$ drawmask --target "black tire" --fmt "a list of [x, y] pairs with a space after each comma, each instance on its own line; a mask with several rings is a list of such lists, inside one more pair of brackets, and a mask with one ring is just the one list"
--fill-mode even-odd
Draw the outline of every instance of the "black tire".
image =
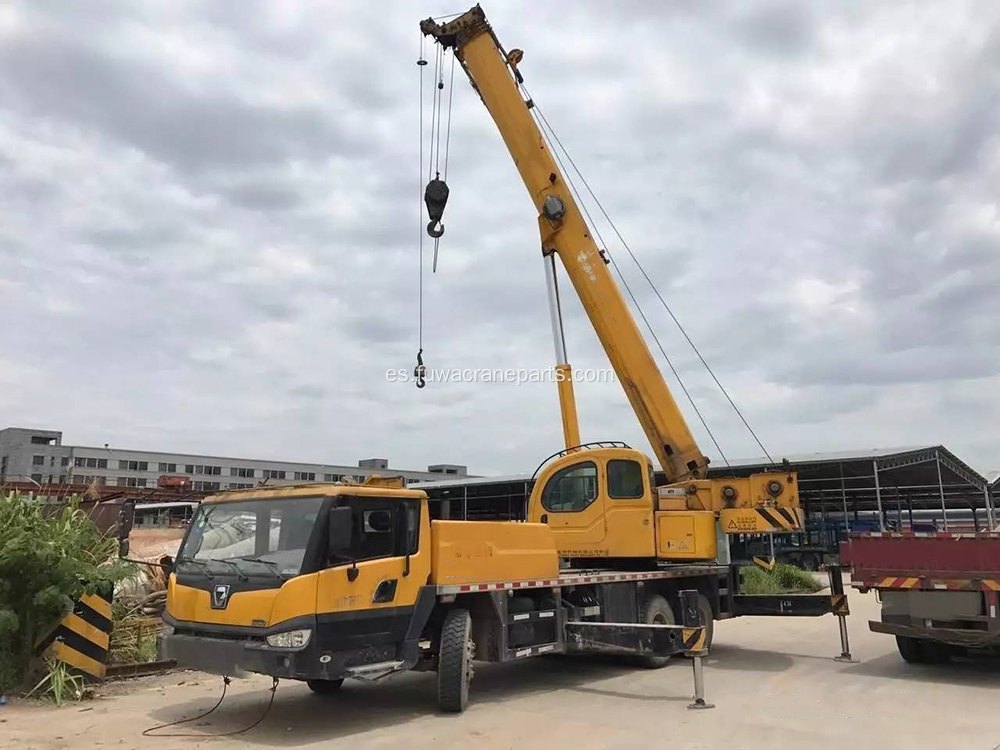
[[931, 664], [943, 664], [950, 661], [952, 654], [951, 647], [945, 644], [929, 640], [922, 640], [920, 643], [922, 649], [925, 662]]
[[312, 692], [318, 695], [333, 695], [339, 691], [345, 679], [341, 678], [332, 680], [316, 679], [311, 679], [306, 681], [309, 688]]
[[819, 568], [819, 563], [817, 558], [815, 555], [807, 554], [802, 557], [800, 567], [809, 572], [816, 572]]
[[714, 618], [712, 606], [708, 598], [703, 594], [699, 594], [698, 601], [698, 606], [702, 621], [705, 626], [705, 630], [703, 636], [695, 645], [694, 651], [701, 651], [703, 655], [709, 651], [714, 637]]
[[466, 708], [468, 702], [469, 688], [473, 674], [472, 658], [474, 651], [474, 646], [471, 636], [471, 616], [467, 610], [458, 608], [448, 611], [441, 630], [438, 660], [438, 699], [439, 707], [443, 712], [460, 713]]
[[[670, 625], [676, 624], [676, 619], [673, 611], [666, 599], [662, 596], [654, 594], [647, 599], [643, 607], [639, 623]], [[643, 668], [650, 669], [658, 669], [666, 666], [672, 657], [648, 656], [637, 656], [632, 659], [633, 663]]]
[[909, 663], [925, 663], [926, 659], [920, 640], [915, 638], [900, 636], [896, 636], [896, 641], [898, 650], [902, 658]]

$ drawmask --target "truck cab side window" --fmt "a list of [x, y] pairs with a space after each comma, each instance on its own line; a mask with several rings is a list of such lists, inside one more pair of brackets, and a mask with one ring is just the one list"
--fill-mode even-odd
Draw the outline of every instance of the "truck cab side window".
[[543, 508], [551, 512], [578, 512], [589, 506], [597, 498], [597, 468], [595, 463], [589, 461], [579, 463], [562, 469], [551, 476], [544, 488], [541, 501]]
[[357, 553], [356, 559], [361, 560], [389, 557], [393, 555], [393, 513], [390, 506], [373, 507], [369, 504], [361, 503], [355, 518], [361, 522], [355, 525], [356, 532], [360, 532], [358, 536]]
[[420, 505], [418, 501], [365, 497], [349, 497], [342, 500], [342, 507], [351, 508], [351, 546], [337, 557], [346, 557], [358, 561], [403, 556], [416, 553], [419, 545]]
[[639, 498], [644, 495], [643, 480], [643, 468], [638, 462], [630, 460], [610, 460], [608, 464], [608, 480], [609, 496], [616, 499]]
[[400, 552], [404, 555], [417, 553], [419, 544], [420, 506], [419, 502], [415, 501], [406, 501], [403, 505], [403, 512], [405, 528], [404, 541], [404, 547]]

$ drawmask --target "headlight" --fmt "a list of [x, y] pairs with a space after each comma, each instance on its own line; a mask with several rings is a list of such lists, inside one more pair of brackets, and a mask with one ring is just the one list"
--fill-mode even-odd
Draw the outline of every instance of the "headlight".
[[307, 645], [310, 639], [311, 633], [311, 629], [298, 629], [270, 635], [266, 637], [266, 641], [269, 646], [277, 648], [283, 648], [296, 649], [301, 648]]

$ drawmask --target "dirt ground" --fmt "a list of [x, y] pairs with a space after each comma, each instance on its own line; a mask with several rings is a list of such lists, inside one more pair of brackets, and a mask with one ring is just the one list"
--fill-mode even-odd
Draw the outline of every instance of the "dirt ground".
[[168, 554], [175, 557], [185, 533], [185, 528], [143, 528], [141, 529], [133, 529], [129, 537], [131, 556], [143, 559], [154, 560], [162, 555]]
[[873, 595], [851, 594], [850, 632], [857, 664], [841, 664], [830, 659], [839, 652], [836, 619], [747, 618], [717, 624], [715, 647], [705, 669], [708, 698], [718, 706], [710, 711], [687, 711], [692, 689], [690, 661], [679, 660], [659, 671], [635, 670], [612, 660], [553, 657], [506, 665], [478, 665], [469, 709], [461, 716], [443, 715], [436, 711], [434, 674], [406, 674], [377, 685], [347, 683], [339, 695], [325, 698], [311, 694], [303, 684], [281, 682], [271, 711], [258, 727], [232, 738], [210, 738], [210, 734], [240, 729], [254, 722], [266, 707], [270, 680], [261, 676], [234, 682], [223, 705], [208, 718], [169, 731], [189, 731], [195, 737], [147, 738], [140, 733], [149, 726], [196, 715], [215, 705], [221, 690], [221, 679], [189, 671], [105, 685], [94, 700], [58, 709], [43, 703], [17, 703], [0, 708], [0, 748], [160, 748], [170, 750], [200, 746], [222, 749], [251, 747], [450, 748], [776, 748], [962, 748], [966, 750], [1000, 749], [1000, 662], [967, 661], [938, 666], [906, 665], [897, 655], [893, 639], [868, 632], [866, 622], [878, 612]]

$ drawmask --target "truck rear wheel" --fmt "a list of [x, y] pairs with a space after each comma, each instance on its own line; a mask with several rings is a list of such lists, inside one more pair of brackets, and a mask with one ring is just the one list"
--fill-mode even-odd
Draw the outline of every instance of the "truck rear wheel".
[[932, 664], [943, 664], [950, 661], [952, 654], [951, 648], [946, 644], [930, 640], [920, 641], [925, 662]]
[[902, 636], [896, 636], [896, 641], [898, 650], [902, 658], [909, 663], [925, 663], [926, 660], [923, 648], [920, 640], [915, 638]]
[[[652, 595], [647, 599], [643, 608], [640, 623], [646, 624], [669, 625], [676, 624], [674, 613], [666, 599], [659, 595]], [[645, 655], [635, 657], [633, 661], [637, 666], [649, 669], [658, 669], [667, 665], [670, 660], [671, 656], [653, 656]]]
[[319, 695], [331, 695], [337, 693], [340, 689], [345, 679], [341, 678], [332, 680], [320, 679], [311, 679], [306, 681], [308, 686], [311, 691]]
[[438, 700], [440, 709], [445, 712], [456, 713], [462, 712], [468, 704], [469, 687], [473, 674], [473, 657], [474, 646], [471, 636], [471, 616], [466, 609], [453, 609], [448, 612], [442, 625], [438, 658]]

